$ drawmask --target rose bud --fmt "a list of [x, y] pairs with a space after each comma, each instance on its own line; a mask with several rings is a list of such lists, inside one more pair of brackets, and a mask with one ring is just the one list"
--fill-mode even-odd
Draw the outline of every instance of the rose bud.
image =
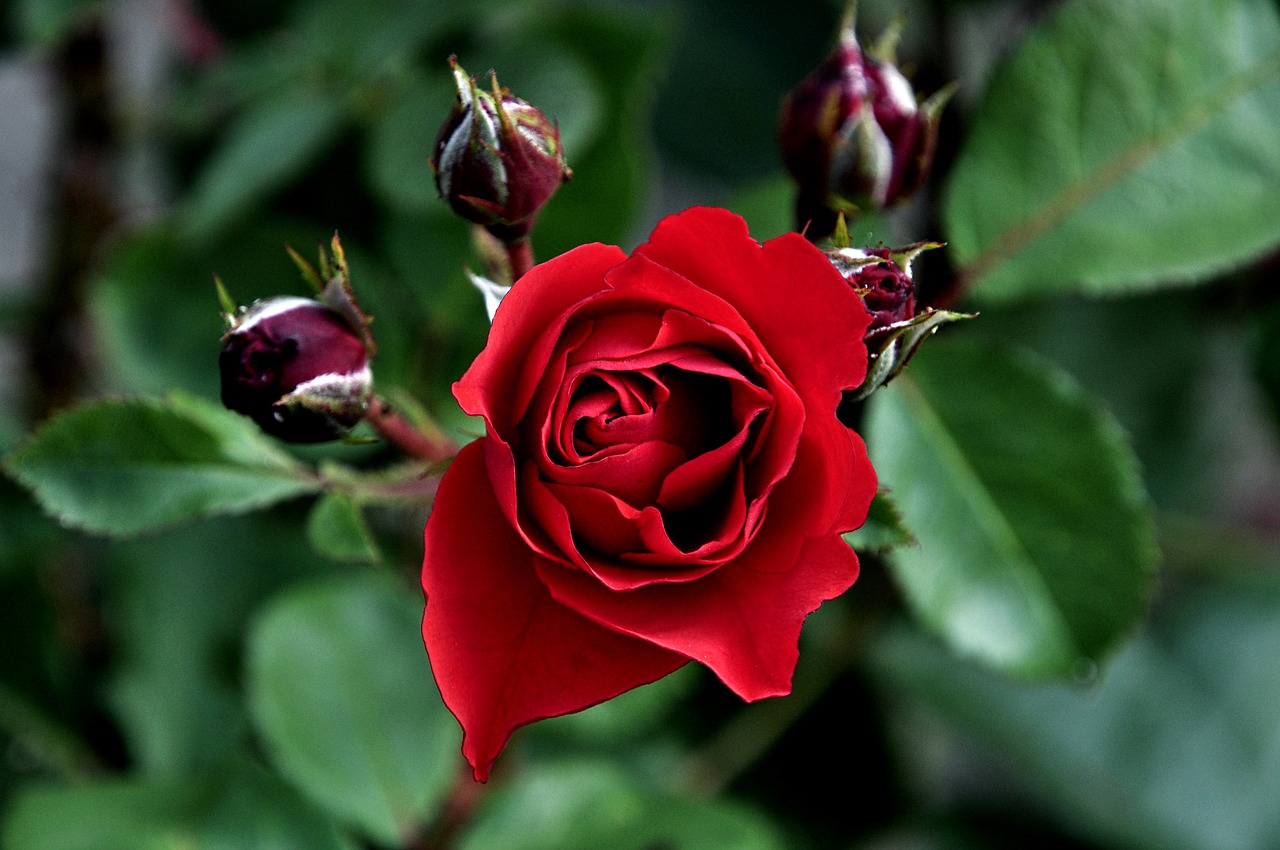
[[787, 97], [781, 112], [779, 140], [785, 166], [799, 186], [797, 209], [800, 225], [812, 239], [820, 239], [833, 231], [836, 212], [886, 208], [909, 198], [923, 183], [932, 161], [942, 107], [951, 94], [950, 86], [919, 104], [909, 83], [893, 62], [893, 47], [897, 33], [890, 30], [874, 50], [864, 51], [857, 42], [851, 10], [842, 24], [838, 48]]
[[458, 95], [450, 115], [438, 133], [431, 161], [439, 193], [459, 216], [482, 226], [507, 243], [528, 235], [541, 208], [571, 173], [566, 164], [557, 126], [538, 109], [499, 86], [494, 75], [491, 92], [484, 91], [451, 59]]
[[867, 334], [869, 338], [885, 326], [912, 318], [915, 314], [914, 284], [909, 271], [910, 259], [905, 269], [894, 261], [887, 247], [861, 249], [853, 248], [836, 249], [828, 253], [832, 262], [860, 296], [872, 318]]
[[311, 443], [338, 439], [363, 419], [373, 392], [367, 338], [338, 311], [319, 301], [300, 297], [284, 296], [259, 301], [232, 320], [232, 327], [223, 337], [219, 359], [222, 402], [227, 408], [252, 418], [265, 432], [293, 443]]
[[868, 359], [866, 380], [855, 391], [846, 394], [846, 401], [861, 401], [902, 371], [923, 340], [943, 324], [973, 316], [928, 308], [917, 315], [915, 308], [914, 285], [911, 273], [911, 263], [922, 251], [942, 247], [940, 243], [922, 242], [896, 249], [839, 247], [824, 250], [829, 259], [862, 300], [872, 320], [864, 335]]

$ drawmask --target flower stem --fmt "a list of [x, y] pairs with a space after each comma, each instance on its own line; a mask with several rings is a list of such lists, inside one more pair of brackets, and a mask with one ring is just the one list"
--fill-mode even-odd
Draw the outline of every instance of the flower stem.
[[402, 850], [446, 850], [454, 845], [459, 831], [467, 825], [481, 799], [486, 786], [474, 780], [469, 767], [464, 767], [458, 772], [453, 789], [444, 804], [438, 819], [435, 823], [407, 837]]
[[504, 243], [509, 263], [512, 283], [516, 281], [532, 268], [534, 264], [534, 258], [531, 241], [527, 236]]
[[389, 443], [408, 455], [436, 463], [452, 459], [458, 453], [458, 446], [448, 437], [434, 428], [427, 432], [412, 424], [405, 418], [391, 409], [382, 398], [375, 396], [366, 414], [366, 421]]

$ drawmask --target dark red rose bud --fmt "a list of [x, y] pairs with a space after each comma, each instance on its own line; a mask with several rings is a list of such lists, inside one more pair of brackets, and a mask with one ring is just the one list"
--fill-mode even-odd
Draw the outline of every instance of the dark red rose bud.
[[[941, 243], [921, 242], [898, 249], [837, 247], [824, 250], [832, 263], [860, 297], [872, 320], [864, 335], [868, 356], [867, 375], [862, 385], [845, 395], [847, 403], [863, 400], [903, 370], [923, 340], [944, 324], [974, 316], [928, 308], [917, 314], [911, 270], [911, 262], [923, 251], [941, 247]], [[838, 238], [846, 235], [843, 228], [838, 228]]]
[[336, 310], [316, 300], [287, 296], [261, 300], [235, 318], [230, 330], [224, 335], [219, 359], [222, 403], [229, 409], [250, 417], [268, 434], [296, 443], [321, 442], [340, 438], [363, 418], [372, 396], [372, 378], [365, 336]]
[[838, 48], [786, 98], [782, 110], [779, 139], [784, 163], [799, 187], [797, 210], [801, 226], [813, 240], [830, 234], [838, 211], [850, 212], [888, 207], [907, 199], [922, 185], [932, 161], [941, 111], [952, 90], [948, 87], [920, 104], [907, 80], [894, 64], [892, 53], [896, 32], [888, 32], [875, 49], [865, 52], [856, 40], [852, 11], [843, 21]]
[[528, 235], [539, 211], [560, 185], [572, 175], [565, 162], [558, 127], [537, 108], [498, 86], [495, 75], [491, 92], [484, 91], [451, 59], [458, 95], [451, 113], [436, 138], [432, 160], [438, 191], [459, 216], [486, 227], [506, 243]]
[[828, 253], [832, 262], [860, 296], [872, 318], [872, 322], [867, 331], [867, 338], [886, 326], [912, 318], [915, 314], [914, 284], [909, 272], [892, 259], [890, 248], [880, 247], [862, 249], [852, 248], [836, 249]]

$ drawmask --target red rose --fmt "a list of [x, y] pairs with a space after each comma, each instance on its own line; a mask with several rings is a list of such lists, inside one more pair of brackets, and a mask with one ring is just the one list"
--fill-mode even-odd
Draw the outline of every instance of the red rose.
[[464, 448], [444, 476], [424, 535], [425, 642], [443, 699], [464, 728], [463, 752], [482, 781], [515, 728], [532, 721], [584, 709], [698, 660], [747, 701], [789, 693], [802, 621], [822, 603], [848, 589], [858, 574], [858, 560], [839, 535], [862, 524], [877, 483], [861, 439], [835, 417], [842, 392], [862, 383], [867, 359], [862, 338], [870, 319], [860, 300], [823, 254], [796, 233], [760, 245], [750, 238], [744, 220], [722, 209], [696, 208], [666, 219], [630, 258], [615, 246], [585, 245], [532, 269], [515, 285], [497, 310], [486, 347], [453, 391], [464, 409], [485, 418], [487, 435]]

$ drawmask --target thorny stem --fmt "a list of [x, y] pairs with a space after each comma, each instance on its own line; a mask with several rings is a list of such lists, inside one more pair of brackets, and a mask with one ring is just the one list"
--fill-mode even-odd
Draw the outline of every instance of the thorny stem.
[[448, 437], [437, 431], [429, 433], [417, 428], [401, 415], [391, 410], [384, 400], [375, 395], [366, 414], [366, 421], [389, 443], [408, 455], [426, 460], [432, 463], [438, 463], [452, 459], [458, 453], [458, 446]]

